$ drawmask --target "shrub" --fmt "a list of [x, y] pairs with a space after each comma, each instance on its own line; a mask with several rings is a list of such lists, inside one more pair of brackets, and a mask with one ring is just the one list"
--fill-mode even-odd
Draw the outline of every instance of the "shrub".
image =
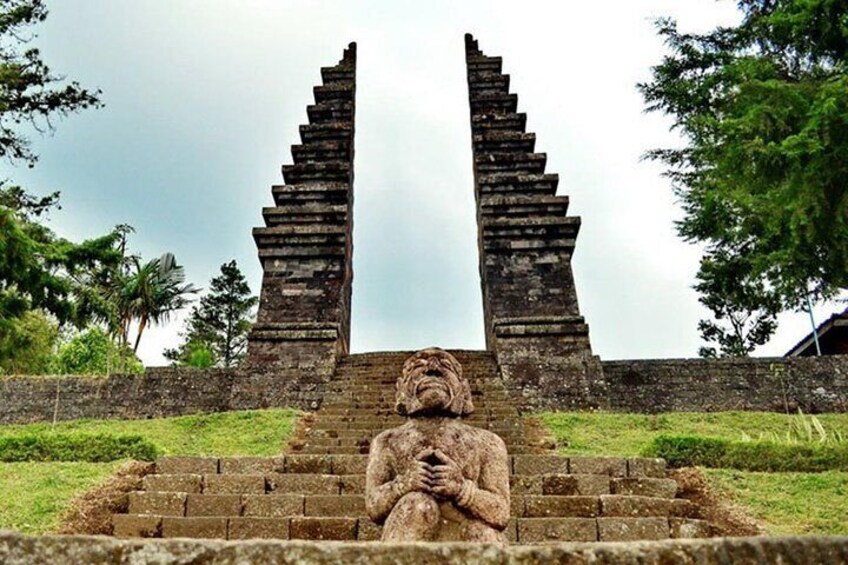
[[93, 327], [76, 335], [67, 343], [60, 347], [55, 364], [55, 372], [62, 374], [73, 374], [106, 375], [117, 372], [132, 373], [139, 373], [143, 371], [143, 366], [136, 356], [128, 348], [118, 346], [101, 328]]
[[134, 435], [115, 436], [108, 434], [60, 434], [44, 433], [0, 436], [0, 462], [40, 462], [51, 461], [106, 462], [129, 458], [150, 461], [154, 460], [158, 455], [157, 447], [140, 436]]
[[848, 470], [848, 446], [842, 445], [832, 446], [817, 444], [784, 444], [766, 441], [731, 441], [723, 439], [692, 436], [664, 436], [657, 436], [643, 453], [647, 456], [664, 458], [671, 467], [700, 466], [715, 468], [728, 468], [751, 471], [776, 472], [817, 472], [829, 470]]

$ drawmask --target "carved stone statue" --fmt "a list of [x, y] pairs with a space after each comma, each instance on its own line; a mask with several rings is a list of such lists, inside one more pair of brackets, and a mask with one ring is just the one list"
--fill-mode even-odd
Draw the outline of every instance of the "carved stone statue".
[[404, 363], [402, 375], [397, 382], [397, 411], [409, 419], [404, 425], [382, 432], [372, 442], [366, 477], [366, 507], [372, 520], [383, 525], [383, 541], [460, 541], [505, 543], [504, 531], [510, 515], [509, 471], [508, 454], [503, 440], [492, 432], [464, 424], [460, 418], [473, 412], [470, 388], [459, 362], [449, 353], [437, 347], [418, 351]]

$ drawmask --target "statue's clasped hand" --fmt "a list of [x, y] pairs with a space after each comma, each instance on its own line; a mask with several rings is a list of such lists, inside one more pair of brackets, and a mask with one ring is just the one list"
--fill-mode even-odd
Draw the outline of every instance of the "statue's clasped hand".
[[432, 471], [430, 485], [432, 493], [443, 499], [452, 500], [456, 499], [460, 494], [465, 479], [459, 466], [448, 456], [440, 450], [436, 450], [432, 453], [439, 462], [431, 467]]

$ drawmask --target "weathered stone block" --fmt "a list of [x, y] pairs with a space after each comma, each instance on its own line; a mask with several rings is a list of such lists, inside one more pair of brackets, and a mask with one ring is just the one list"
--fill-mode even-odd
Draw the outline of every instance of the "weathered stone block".
[[684, 518], [700, 518], [700, 510], [698, 506], [689, 500], [677, 498], [670, 500], [670, 516]]
[[678, 485], [676, 481], [672, 479], [642, 478], [616, 478], [611, 481], [611, 489], [613, 494], [646, 496], [664, 498], [675, 498], [678, 489]]
[[707, 538], [712, 536], [712, 528], [709, 522], [703, 520], [683, 518], [676, 518], [674, 517], [669, 519], [670, 531], [671, 538]]
[[547, 455], [513, 455], [513, 474], [519, 475], [569, 474], [569, 459], [566, 457]]
[[598, 518], [599, 541], [622, 541], [655, 540], [670, 538], [669, 522], [667, 518]]
[[599, 513], [599, 506], [598, 497], [576, 496], [525, 496], [525, 510], [524, 517], [596, 517]]
[[525, 496], [521, 495], [515, 495], [510, 497], [510, 516], [516, 517], [520, 517], [525, 515]]
[[209, 474], [214, 474], [218, 472], [218, 459], [210, 457], [162, 457], [156, 461], [156, 474], [196, 474], [200, 475]]
[[304, 514], [307, 516], [325, 516], [329, 517], [338, 516], [351, 517], [360, 516], [365, 514], [365, 500], [363, 495], [332, 495], [326, 496], [314, 495], [306, 496], [305, 503], [305, 510]]
[[588, 518], [520, 518], [518, 522], [518, 543], [523, 544], [563, 541], [587, 542], [598, 541], [598, 531], [596, 519]]
[[340, 480], [338, 476], [328, 475], [306, 474], [295, 474], [288, 473], [284, 474], [276, 474], [267, 476], [269, 491], [275, 494], [338, 494], [340, 490]]
[[627, 464], [626, 459], [618, 457], [592, 457], [577, 456], [569, 458], [570, 470], [571, 474], [582, 474], [605, 475], [616, 477], [623, 477], [627, 476]]
[[328, 474], [332, 473], [332, 457], [328, 455], [298, 454], [291, 454], [286, 456], [286, 472], [291, 473], [307, 473]]
[[542, 487], [543, 477], [539, 475], [511, 475], [510, 480], [510, 491], [512, 495], [539, 495], [543, 493]]
[[228, 539], [234, 540], [243, 539], [289, 539], [289, 518], [236, 517], [229, 519], [228, 534]]
[[355, 540], [357, 535], [357, 519], [353, 518], [300, 517], [291, 518], [290, 531], [290, 539], [321, 540], [329, 540], [346, 541]]
[[610, 493], [610, 477], [603, 475], [547, 475], [542, 477], [542, 494], [547, 495], [572, 495], [595, 496]]
[[628, 477], [643, 477], [664, 478], [666, 475], [666, 464], [665, 460], [657, 458], [631, 458], [627, 460]]
[[186, 517], [220, 517], [239, 516], [242, 511], [242, 503], [240, 495], [189, 494], [187, 498], [186, 505]]
[[139, 515], [178, 516], [184, 516], [187, 495], [184, 493], [168, 492], [131, 492], [129, 495], [129, 513]]
[[254, 474], [247, 474], [243, 475], [235, 474], [229, 474], [225, 475], [204, 475], [204, 494], [261, 494], [266, 492], [266, 483], [264, 475]]
[[339, 475], [340, 490], [341, 494], [345, 495], [360, 494], [365, 494], [365, 475]]
[[274, 517], [278, 518], [283, 517], [304, 515], [304, 496], [293, 494], [270, 494], [262, 495], [245, 495], [242, 497], [243, 507], [243, 514], [246, 516], [263, 517]]
[[604, 495], [600, 497], [601, 509], [601, 515], [609, 517], [666, 517], [670, 515], [672, 501], [668, 499], [639, 496], [613, 495]]
[[364, 474], [366, 470], [368, 461], [368, 455], [336, 455], [332, 457], [331, 473], [338, 475], [347, 475]]
[[168, 538], [196, 538], [219, 539], [226, 539], [228, 518], [218, 517], [198, 517], [186, 518], [164, 517], [162, 523], [162, 536]]
[[382, 527], [377, 525], [367, 517], [363, 516], [358, 519], [358, 530], [357, 541], [377, 541], [381, 540], [382, 534]]
[[220, 474], [266, 474], [285, 471], [285, 457], [233, 457], [231, 458], [221, 458], [219, 462]]
[[142, 481], [143, 489], [147, 491], [168, 492], [201, 493], [202, 489], [202, 476], [194, 474], [156, 474], [145, 476]]
[[152, 538], [161, 536], [161, 531], [162, 517], [158, 516], [125, 514], [116, 514], [112, 516], [113, 532], [113, 536], [121, 538]]

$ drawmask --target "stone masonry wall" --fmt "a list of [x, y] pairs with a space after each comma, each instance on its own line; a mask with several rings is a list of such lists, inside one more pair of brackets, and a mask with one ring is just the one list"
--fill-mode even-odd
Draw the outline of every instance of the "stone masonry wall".
[[673, 540], [656, 542], [604, 543], [565, 543], [536, 546], [495, 546], [487, 544], [381, 543], [340, 543], [263, 540], [228, 542], [209, 540], [126, 540], [104, 537], [60, 536], [30, 536], [0, 532], [0, 562], [12, 564], [65, 562], [114, 564], [125, 563], [194, 564], [271, 563], [325, 564], [354, 563], [389, 564], [396, 565], [450, 563], [500, 564], [505, 563], [535, 565], [541, 563], [595, 564], [600, 565], [629, 563], [652, 564], [680, 563], [709, 565], [732, 563], [738, 565], [777, 563], [796, 564], [848, 564], [848, 538], [818, 536], [784, 537], [720, 538], [697, 540]]
[[799, 408], [807, 413], [848, 411], [848, 355], [838, 356], [782, 358], [690, 359], [611, 361], [602, 362], [607, 402], [606, 407], [613, 410], [635, 412], [749, 410], [784, 412], [795, 412]]
[[[631, 412], [750, 410], [793, 412], [800, 408], [807, 413], [848, 411], [848, 356], [828, 356], [819, 358], [765, 358], [710, 360], [694, 359], [609, 361], [602, 363], [604, 376], [600, 383], [587, 379], [538, 380], [543, 389], [506, 379], [506, 386], [515, 392], [514, 401], [528, 411], [546, 409], [574, 410], [598, 408]], [[325, 387], [324, 371], [304, 364], [300, 369], [266, 371], [248, 370], [152, 368], [140, 375], [113, 375], [109, 377], [0, 377], [0, 424], [79, 419], [139, 419], [207, 412], [284, 407], [315, 410], [322, 404]]]
[[324, 383], [315, 370], [262, 372], [256, 371], [213, 369], [153, 368], [140, 375], [112, 375], [108, 377], [69, 376], [53, 377], [0, 377], [0, 424], [23, 423], [83, 419], [138, 419], [275, 407], [290, 407], [314, 411], [323, 399]]

